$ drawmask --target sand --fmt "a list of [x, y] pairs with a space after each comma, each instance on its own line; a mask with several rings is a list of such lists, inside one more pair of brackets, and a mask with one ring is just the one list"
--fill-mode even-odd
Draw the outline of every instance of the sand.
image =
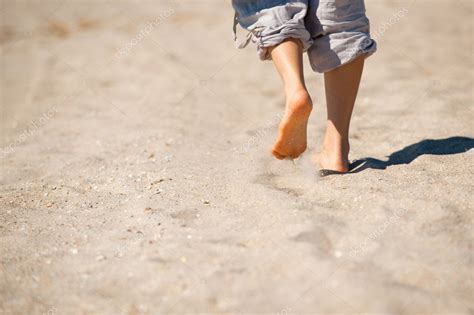
[[309, 125], [309, 150], [297, 162], [273, 160], [270, 150], [284, 102], [279, 79], [270, 62], [258, 62], [254, 47], [236, 51], [230, 34], [233, 14], [228, 1], [19, 1], [1, 1], [0, 37], [1, 49], [0, 314], [170, 314], [174, 313], [291, 314], [474, 314], [473, 269], [473, 54], [473, 3], [469, 0], [447, 1], [366, 1], [379, 51], [368, 59], [351, 127], [351, 159], [365, 159], [369, 162], [357, 173], [320, 179], [309, 161], [311, 151], [319, 147], [324, 131], [325, 109], [323, 77], [306, 69], [307, 82], [316, 104]]

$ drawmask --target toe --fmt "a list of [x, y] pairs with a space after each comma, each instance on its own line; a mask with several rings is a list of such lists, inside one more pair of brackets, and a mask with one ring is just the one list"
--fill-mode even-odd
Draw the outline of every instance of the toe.
[[292, 159], [296, 159], [303, 153], [299, 152], [295, 152], [291, 154], [288, 156]]
[[285, 156], [281, 154], [275, 150], [272, 150], [272, 154], [278, 159], [281, 160], [285, 159], [286, 156]]

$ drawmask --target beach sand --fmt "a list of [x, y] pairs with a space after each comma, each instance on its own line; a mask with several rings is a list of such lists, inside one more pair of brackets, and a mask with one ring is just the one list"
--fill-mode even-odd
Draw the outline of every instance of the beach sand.
[[273, 160], [270, 151], [284, 103], [280, 80], [270, 62], [260, 62], [253, 47], [237, 51], [232, 40], [232, 10], [229, 1], [1, 1], [0, 38], [1, 47], [0, 314], [132, 314], [215, 313], [252, 314], [269, 313], [368, 314], [470, 314], [474, 313], [473, 268], [473, 68], [473, 3], [469, 0], [447, 1], [366, 1], [379, 51], [368, 59], [351, 126], [351, 159], [364, 159], [368, 162], [356, 174], [319, 178], [309, 159], [322, 140], [326, 113], [322, 75], [313, 73], [305, 60], [307, 82], [315, 104], [310, 121], [308, 152], [295, 162]]

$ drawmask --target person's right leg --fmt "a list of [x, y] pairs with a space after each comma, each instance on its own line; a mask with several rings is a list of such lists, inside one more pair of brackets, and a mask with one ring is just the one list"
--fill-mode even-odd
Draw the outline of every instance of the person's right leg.
[[349, 169], [349, 140], [348, 136], [351, 117], [358, 90], [363, 69], [365, 56], [362, 55], [353, 61], [326, 73], [325, 74], [325, 86], [327, 105], [327, 127], [322, 150], [314, 156], [315, 160], [319, 163], [322, 169], [332, 170], [346, 173]]
[[272, 148], [272, 154], [279, 159], [289, 158], [293, 159], [298, 157], [306, 150], [307, 144], [307, 127], [308, 119], [312, 109], [312, 102], [305, 85], [303, 72], [302, 53], [302, 45], [299, 39], [289, 39], [269, 49], [274, 64], [283, 81], [286, 98], [285, 114], [280, 124], [277, 138]]
[[[376, 51], [376, 43], [370, 36], [369, 20], [366, 15], [364, 0], [341, 1], [337, 0], [310, 0], [307, 24], [312, 26], [310, 33], [315, 42], [308, 51], [308, 56], [313, 70], [324, 73], [327, 107], [327, 114], [326, 133], [320, 153], [314, 156], [322, 169], [345, 173], [349, 170], [349, 129], [351, 117], [358, 90], [365, 59]], [[333, 173], [322, 171], [320, 175]]]

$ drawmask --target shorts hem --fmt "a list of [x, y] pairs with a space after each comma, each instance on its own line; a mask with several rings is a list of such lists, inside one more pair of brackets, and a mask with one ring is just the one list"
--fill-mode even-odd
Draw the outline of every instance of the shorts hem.
[[257, 53], [261, 61], [267, 60], [271, 60], [271, 57], [267, 50], [270, 48], [276, 46], [289, 39], [295, 39], [300, 41], [302, 45], [303, 49], [303, 52], [306, 52], [312, 46], [313, 42], [312, 40], [307, 40], [303, 39], [300, 37], [288, 35], [289, 36], [282, 36], [266, 44], [257, 47]]
[[[311, 56], [308, 54], [310, 61], [311, 66], [314, 71], [320, 73], [325, 73], [336, 69], [353, 61], [363, 55], [367, 58], [369, 57], [377, 51], [377, 46], [376, 42], [372, 39], [370, 39], [371, 43], [363, 48], [359, 48], [353, 54], [346, 56], [347, 52], [340, 53], [333, 57], [328, 58], [327, 61], [319, 62], [317, 64], [311, 60]], [[342, 58], [339, 56], [344, 55]]]

